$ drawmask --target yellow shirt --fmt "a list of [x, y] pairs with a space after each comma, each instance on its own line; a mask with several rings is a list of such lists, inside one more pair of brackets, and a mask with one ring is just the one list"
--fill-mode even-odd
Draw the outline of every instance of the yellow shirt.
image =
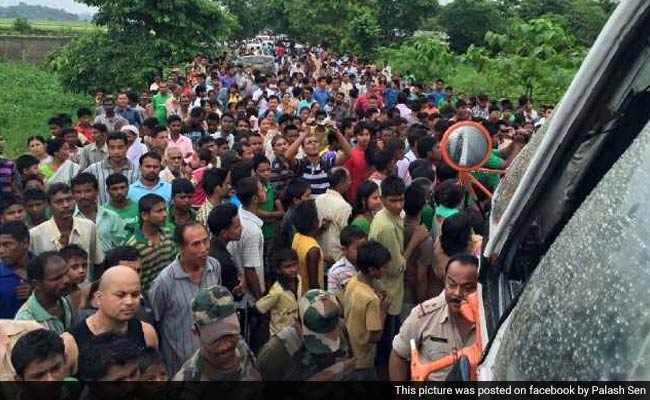
[[357, 276], [353, 276], [348, 282], [342, 294], [341, 298], [343, 305], [345, 322], [349, 337], [353, 356], [357, 358], [356, 367], [357, 369], [373, 367], [376, 354], [377, 344], [369, 342], [369, 338], [370, 332], [381, 331], [383, 327], [380, 317], [380, 300], [372, 287], [359, 280]]
[[[260, 313], [267, 314], [270, 310], [270, 335], [273, 336], [286, 327], [294, 326], [299, 317], [298, 314], [298, 300], [292, 291], [284, 289], [279, 282], [275, 282], [270, 289], [267, 295], [257, 300], [256, 307]], [[297, 292], [299, 296], [302, 292], [302, 279], [298, 276]]]
[[324, 279], [323, 256], [321, 248], [315, 238], [297, 233], [293, 237], [292, 248], [298, 253], [299, 267], [299, 275], [302, 279], [302, 288], [301, 297], [311, 287], [307, 269], [307, 254], [309, 250], [315, 247], [320, 251], [320, 260], [318, 268], [318, 286], [320, 289], [324, 289]]

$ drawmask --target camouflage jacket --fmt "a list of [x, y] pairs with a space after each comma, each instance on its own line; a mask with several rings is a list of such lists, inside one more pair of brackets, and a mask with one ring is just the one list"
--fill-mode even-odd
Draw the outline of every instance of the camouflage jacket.
[[331, 360], [327, 365], [319, 364], [316, 358], [306, 350], [301, 336], [295, 327], [287, 327], [271, 338], [260, 351], [258, 357], [258, 367], [264, 381], [303, 381], [312, 379], [323, 380], [344, 380], [354, 369], [354, 362], [349, 363], [351, 352], [345, 334], [341, 330], [341, 349], [334, 354]]
[[210, 378], [204, 375], [202, 371], [202, 366], [204, 362], [199, 350], [189, 359], [184, 364], [174, 377], [173, 381], [258, 381], [262, 379], [257, 369], [255, 357], [244, 341], [240, 338], [235, 351], [239, 360], [238, 368], [231, 372], [225, 373], [217, 378]]

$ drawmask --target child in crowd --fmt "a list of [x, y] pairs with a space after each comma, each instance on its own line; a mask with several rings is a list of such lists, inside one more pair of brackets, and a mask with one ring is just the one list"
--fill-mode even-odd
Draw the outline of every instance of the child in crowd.
[[447, 179], [438, 185], [435, 191], [435, 195], [437, 206], [435, 210], [436, 221], [439, 227], [443, 223], [444, 219], [456, 214], [460, 211], [460, 208], [464, 199], [464, 194], [463, 190], [459, 184], [457, 179]]
[[[165, 364], [158, 350], [150, 347], [144, 349], [139, 359], [138, 367], [140, 371], [140, 381], [145, 382], [164, 382], [168, 381]], [[142, 385], [146, 387], [150, 385]]]
[[49, 219], [47, 203], [47, 195], [42, 189], [29, 189], [24, 192], [24, 197], [26, 216], [26, 223], [28, 227], [33, 227]]
[[390, 252], [378, 242], [372, 240], [360, 245], [357, 254], [356, 265], [359, 272], [349, 280], [344, 290], [339, 296], [343, 306], [345, 323], [349, 336], [353, 355], [356, 359], [357, 380], [376, 380], [376, 373], [374, 367], [377, 345], [380, 341], [390, 299], [384, 291], [376, 292], [374, 288], [378, 281], [387, 271], [391, 256]]
[[257, 155], [253, 161], [253, 169], [256, 176], [264, 187], [266, 194], [266, 202], [258, 204], [258, 217], [265, 222], [262, 228], [265, 244], [270, 243], [275, 237], [276, 230], [275, 225], [281, 220], [284, 215], [284, 209], [273, 187], [270, 182], [271, 172], [271, 165], [269, 160], [263, 155]]
[[61, 254], [65, 260], [69, 269], [67, 275], [69, 279], [69, 284], [68, 295], [75, 312], [84, 307], [88, 295], [89, 285], [85, 284], [88, 273], [88, 255], [86, 251], [76, 244], [71, 244], [61, 249]]
[[22, 199], [15, 195], [11, 193], [4, 193], [0, 202], [0, 223], [5, 223], [13, 221], [23, 221], [25, 214], [25, 208]]
[[346, 227], [341, 231], [340, 238], [340, 242], [343, 255], [337, 262], [332, 265], [328, 272], [328, 279], [327, 290], [332, 293], [336, 293], [342, 290], [346, 284], [357, 272], [355, 267], [358, 249], [362, 244], [366, 242], [367, 234], [361, 228], [351, 225]]
[[207, 196], [204, 190], [202, 189], [201, 184], [205, 170], [214, 166], [210, 163], [213, 161], [213, 156], [210, 150], [206, 148], [202, 148], [193, 153], [191, 158], [190, 165], [192, 169], [191, 180], [196, 189], [192, 199], [192, 207], [197, 209], [201, 207], [205, 201]]
[[297, 252], [299, 259], [299, 273], [303, 281], [303, 293], [310, 289], [324, 289], [324, 261], [322, 249], [316, 239], [319, 231], [319, 222], [317, 210], [314, 201], [310, 199], [299, 204], [295, 210], [296, 217], [293, 222], [297, 233], [293, 236], [292, 247]]
[[265, 314], [270, 313], [270, 335], [273, 336], [283, 329], [294, 325], [298, 319], [298, 301], [301, 296], [302, 290], [302, 280], [298, 273], [298, 254], [292, 249], [281, 247], [276, 250], [273, 259], [274, 268], [277, 274], [277, 280], [270, 289], [267, 295], [257, 300], [256, 307], [259, 312]]
[[292, 243], [295, 232], [294, 222], [295, 208], [303, 202], [311, 198], [311, 188], [308, 182], [301, 178], [295, 178], [290, 181], [284, 193], [282, 201], [284, 209], [287, 210], [282, 220], [280, 227], [280, 237], [282, 245], [289, 247]]
[[39, 173], [37, 174], [31, 174], [26, 176], [23, 180], [24, 191], [31, 189], [39, 189], [45, 191], [45, 184], [43, 176]]

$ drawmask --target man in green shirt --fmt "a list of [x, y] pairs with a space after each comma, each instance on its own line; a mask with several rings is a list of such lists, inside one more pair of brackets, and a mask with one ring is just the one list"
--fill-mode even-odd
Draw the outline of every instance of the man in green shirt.
[[166, 126], [167, 122], [167, 117], [166, 102], [173, 96], [169, 93], [167, 83], [163, 81], [159, 85], [159, 90], [157, 94], [152, 97], [152, 106], [154, 110], [155, 116], [161, 126]]
[[406, 260], [404, 256], [404, 222], [401, 216], [404, 204], [405, 187], [403, 179], [392, 175], [381, 181], [381, 195], [384, 208], [373, 218], [370, 228], [369, 239], [373, 239], [382, 244], [392, 255], [386, 272], [379, 280], [385, 290], [390, 302], [381, 340], [379, 344], [377, 358], [380, 365], [387, 365], [392, 339], [399, 331], [399, 317], [402, 310], [404, 294], [404, 272], [406, 268]]
[[99, 186], [97, 178], [93, 175], [87, 172], [83, 172], [76, 176], [71, 183], [72, 190], [76, 205], [73, 217], [78, 217], [85, 218], [95, 223], [97, 230], [102, 250], [105, 253], [113, 248], [123, 245], [127, 238], [124, 221], [115, 211], [99, 206], [97, 201], [98, 197]]
[[128, 198], [129, 183], [127, 178], [123, 175], [119, 173], [115, 173], [108, 176], [106, 180], [106, 186], [110, 201], [105, 206], [105, 208], [114, 212], [124, 221], [125, 229], [128, 233], [133, 233], [138, 225], [138, 204]]
[[72, 320], [72, 305], [66, 296], [69, 282], [67, 263], [58, 252], [47, 251], [42, 253], [30, 262], [27, 268], [27, 276], [34, 290], [30, 296], [17, 312], [14, 320], [32, 320], [42, 324], [59, 335], [70, 328]]
[[167, 219], [165, 225], [165, 229], [169, 235], [173, 236], [175, 230], [178, 225], [183, 225], [196, 220], [196, 211], [192, 209], [192, 201], [195, 191], [193, 184], [187, 179], [182, 178], [172, 180], [172, 204], [167, 213]]

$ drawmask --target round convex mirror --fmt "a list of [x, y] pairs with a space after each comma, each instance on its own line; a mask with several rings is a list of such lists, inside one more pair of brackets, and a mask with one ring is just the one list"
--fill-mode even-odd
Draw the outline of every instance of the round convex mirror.
[[469, 121], [465, 121], [454, 124], [446, 131], [441, 142], [441, 149], [443, 160], [451, 167], [459, 171], [472, 171], [480, 168], [486, 163], [490, 156], [492, 145], [491, 137], [487, 129], [480, 124]]

